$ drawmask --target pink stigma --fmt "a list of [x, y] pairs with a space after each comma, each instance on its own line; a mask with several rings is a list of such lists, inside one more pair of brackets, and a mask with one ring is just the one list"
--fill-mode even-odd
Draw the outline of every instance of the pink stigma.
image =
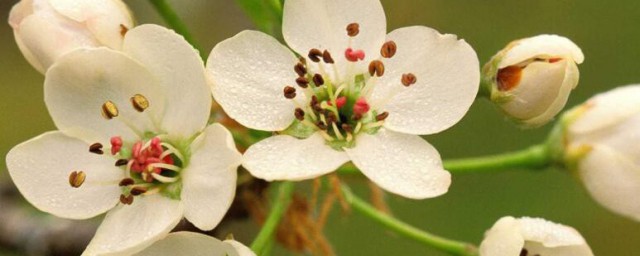
[[357, 62], [359, 60], [364, 60], [365, 56], [365, 55], [364, 51], [360, 50], [355, 50], [355, 51], [351, 48], [347, 48], [345, 52], [345, 58], [349, 61], [353, 62]]
[[[342, 108], [346, 103], [347, 100], [345, 96], [341, 96], [343, 97], [338, 97], [336, 100], [336, 104], [338, 109]], [[327, 103], [329, 106], [333, 106], [332, 105], [331, 101], [327, 101]]]
[[123, 143], [122, 138], [118, 136], [117, 136], [110, 138], [111, 147], [111, 151], [112, 155], [116, 155], [121, 150]]
[[370, 106], [369, 105], [364, 97], [361, 97], [356, 101], [354, 106], [353, 108], [353, 112], [356, 114], [363, 115], [369, 111], [370, 110]]
[[149, 174], [153, 173], [160, 174], [162, 171], [162, 169], [157, 167], [153, 168], [148, 167], [152, 164], [163, 163], [172, 165], [174, 162], [171, 156], [167, 155], [162, 159], [160, 158], [164, 152], [164, 150], [161, 145], [161, 140], [155, 136], [151, 141], [147, 148], [143, 148], [143, 142], [138, 142], [133, 145], [132, 152], [132, 159], [131, 171], [138, 173], [146, 173], [150, 175], [142, 175], [146, 182], [153, 182], [153, 177]]

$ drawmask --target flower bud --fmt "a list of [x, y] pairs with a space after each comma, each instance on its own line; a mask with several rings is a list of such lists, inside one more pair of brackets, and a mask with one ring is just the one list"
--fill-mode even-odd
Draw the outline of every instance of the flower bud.
[[595, 96], [583, 104], [578, 106], [564, 114], [559, 124], [561, 135], [556, 141], [563, 149], [561, 153], [562, 160], [567, 168], [575, 172], [593, 198], [602, 205], [612, 211], [640, 222], [640, 201], [638, 197], [640, 193], [640, 101], [640, 85], [633, 85], [618, 88]]
[[72, 50], [83, 47], [98, 47], [103, 46], [119, 50], [125, 33], [133, 27], [134, 21], [126, 5], [120, 0], [22, 0], [13, 7], [10, 13], [9, 22], [14, 31], [14, 35], [18, 46], [29, 63], [36, 69], [44, 74], [48, 68], [55, 62], [58, 57]]
[[561, 111], [566, 103], [572, 89], [578, 85], [579, 73], [577, 65], [583, 62], [584, 58], [580, 48], [567, 38], [555, 35], [540, 35], [533, 37], [514, 41], [494, 56], [483, 68], [483, 89], [490, 94], [490, 99], [500, 107], [504, 113], [525, 128], [539, 127], [545, 124]]

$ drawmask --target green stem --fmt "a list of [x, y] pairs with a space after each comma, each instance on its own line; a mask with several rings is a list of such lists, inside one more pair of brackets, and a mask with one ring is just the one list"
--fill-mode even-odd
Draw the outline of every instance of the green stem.
[[277, 186], [278, 192], [269, 214], [262, 228], [251, 245], [251, 249], [258, 255], [264, 255], [263, 252], [271, 240], [282, 217], [291, 200], [291, 196], [294, 190], [294, 182], [282, 182]]
[[477, 248], [474, 245], [441, 237], [416, 228], [410, 225], [379, 211], [375, 208], [356, 196], [346, 185], [342, 185], [342, 191], [346, 200], [350, 205], [356, 211], [402, 236], [409, 238], [434, 248], [448, 253], [452, 255], [467, 256], [478, 256]]
[[195, 48], [199, 51], [201, 57], [204, 59], [204, 55], [205, 53], [198, 43], [196, 41], [189, 31], [187, 27], [175, 11], [167, 1], [168, 0], [149, 0], [149, 1], [167, 24], [175, 31], [180, 34]]

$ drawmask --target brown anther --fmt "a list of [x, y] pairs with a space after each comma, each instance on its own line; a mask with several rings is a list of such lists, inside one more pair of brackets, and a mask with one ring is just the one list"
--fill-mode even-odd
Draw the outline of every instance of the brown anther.
[[82, 171], [72, 171], [69, 177], [69, 183], [71, 187], [75, 188], [79, 188], [84, 182], [86, 178], [86, 174]]
[[383, 63], [379, 60], [375, 60], [371, 62], [368, 68], [369, 70], [369, 74], [372, 76], [376, 75], [376, 76], [380, 77], [383, 75], [384, 75], [385, 68]]
[[358, 121], [363, 118], [362, 114], [355, 113], [354, 115], [353, 113], [352, 120]]
[[126, 196], [122, 194], [120, 196], [120, 202], [123, 204], [127, 205], [131, 205], [134, 199], [135, 198], [131, 195]]
[[324, 83], [324, 78], [319, 74], [315, 74], [312, 79], [313, 79], [314, 84], [318, 87], [323, 85]]
[[135, 181], [133, 179], [129, 178], [124, 178], [126, 179], [121, 180], [119, 184], [119, 186], [124, 187], [129, 186], [135, 184]]
[[119, 111], [116, 105], [111, 101], [106, 101], [102, 106], [102, 113], [103, 117], [109, 120], [119, 115]]
[[309, 80], [307, 78], [303, 77], [299, 77], [296, 79], [296, 83], [302, 88], [307, 88], [309, 83]]
[[120, 33], [123, 38], [129, 30], [124, 24], [120, 24]]
[[103, 149], [102, 151], [103, 145], [100, 143], [95, 143], [89, 146], [89, 152], [100, 155], [104, 154]]
[[325, 110], [323, 109], [319, 103], [316, 104], [312, 106], [313, 110], [320, 114], [324, 114]]
[[379, 114], [376, 117], [376, 121], [382, 121], [386, 119], [389, 115], [389, 113], [387, 112], [383, 112]]
[[130, 192], [132, 196], [137, 196], [147, 192], [148, 189], [145, 187], [133, 187]]
[[308, 54], [309, 59], [313, 61], [314, 62], [320, 62], [321, 59], [320, 59], [323, 55], [322, 51], [318, 50], [320, 49], [311, 49]]
[[339, 120], [338, 119], [334, 112], [328, 112], [326, 116], [327, 124], [330, 125], [333, 123], [335, 123]]
[[120, 167], [120, 166], [124, 166], [128, 164], [129, 160], [125, 159], [120, 159], [115, 162], [115, 166]]
[[285, 98], [290, 99], [292, 99], [296, 97], [296, 89], [294, 87], [290, 86], [286, 86], [283, 91], [284, 93]]
[[392, 58], [395, 54], [397, 50], [397, 46], [395, 42], [393, 41], [389, 41], [385, 43], [384, 43], [382, 47], [380, 52], [382, 57], [387, 58]]
[[138, 112], [142, 112], [144, 111], [150, 106], [147, 98], [140, 94], [136, 94], [130, 99], [133, 106]]
[[353, 131], [353, 127], [351, 125], [344, 123], [341, 126], [341, 127], [345, 132], [350, 133]]
[[313, 95], [311, 98], [309, 106], [314, 107], [315, 105], [319, 103], [317, 97], [318, 96]]
[[317, 127], [322, 130], [327, 130], [327, 126], [324, 122], [320, 121], [319, 120], [316, 124]]
[[296, 108], [294, 114], [296, 118], [297, 119], [301, 121], [303, 121], [305, 117], [305, 111], [300, 108]]
[[308, 64], [307, 63], [305, 58], [303, 57], [299, 57], [299, 62], [304, 65]]
[[411, 73], [406, 73], [408, 74], [403, 74], [401, 80], [402, 84], [406, 87], [407, 87], [416, 83], [417, 81], [417, 79], [415, 75]]
[[331, 55], [327, 50], [325, 50], [322, 55], [323, 61], [328, 64], [331, 64], [335, 63], [334, 60]]
[[298, 76], [302, 77], [306, 75], [307, 74], [307, 70], [303, 63], [299, 63], [294, 66], [294, 70], [298, 75]]
[[353, 37], [357, 36], [359, 33], [359, 24], [357, 23], [351, 23], [347, 25], [346, 29], [348, 36]]

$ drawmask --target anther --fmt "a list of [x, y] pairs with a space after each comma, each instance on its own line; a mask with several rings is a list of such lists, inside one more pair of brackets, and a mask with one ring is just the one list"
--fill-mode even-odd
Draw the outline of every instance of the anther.
[[344, 123], [341, 126], [342, 130], [343, 130], [348, 133], [351, 133], [353, 130], [352, 126], [348, 124]]
[[82, 171], [72, 171], [69, 177], [69, 183], [71, 187], [75, 188], [79, 188], [84, 182], [86, 178], [86, 174]]
[[347, 34], [348, 36], [353, 37], [357, 36], [359, 33], [359, 24], [357, 23], [349, 23], [346, 28]]
[[325, 50], [322, 55], [323, 61], [328, 64], [331, 64], [335, 63], [334, 60], [331, 55], [327, 50]]
[[136, 196], [140, 195], [146, 192], [147, 192], [148, 189], [145, 187], [133, 187], [130, 192], [132, 194], [130, 195]]
[[131, 205], [134, 199], [132, 195], [126, 196], [122, 194], [120, 196], [120, 202], [123, 204], [127, 205]]
[[104, 146], [100, 143], [95, 143], [91, 145], [90, 144], [89, 150], [90, 152], [95, 154], [102, 155], [104, 153], [102, 149], [103, 147]]
[[308, 64], [306, 63], [306, 59], [303, 57], [299, 57], [299, 62], [304, 65]]
[[305, 112], [300, 108], [296, 108], [294, 114], [296, 118], [297, 119], [301, 121], [303, 121], [305, 117]]
[[528, 251], [524, 248], [523, 248], [520, 253], [519, 256], [528, 256]]
[[296, 83], [302, 88], [307, 88], [309, 83], [309, 80], [307, 78], [303, 77], [299, 77], [296, 79]]
[[318, 105], [318, 100], [316, 95], [314, 95], [311, 97], [310, 104], [308, 104], [312, 107], [314, 107], [317, 103]]
[[319, 120], [316, 124], [317, 127], [322, 130], [327, 130], [327, 126], [324, 122], [320, 121]]
[[333, 123], [335, 123], [339, 120], [338, 119], [334, 112], [328, 112], [326, 116], [327, 124], [330, 125]]
[[119, 186], [124, 187], [129, 186], [135, 184], [135, 181], [132, 179], [130, 178], [126, 178], [124, 179], [119, 182]]
[[392, 58], [395, 54], [397, 50], [397, 46], [395, 42], [393, 41], [389, 41], [385, 43], [384, 43], [381, 49], [381, 56], [385, 58]]
[[359, 60], [363, 60], [365, 57], [365, 55], [364, 51], [360, 50], [355, 50], [355, 51], [351, 48], [347, 48], [345, 51], [345, 58], [349, 61], [353, 62], [357, 62]]
[[295, 88], [290, 86], [286, 86], [283, 91], [284, 93], [285, 98], [290, 99], [292, 99], [296, 97], [296, 90]]
[[318, 87], [323, 85], [324, 83], [324, 78], [319, 74], [315, 74], [313, 77], [313, 81], [316, 86]]
[[110, 138], [111, 147], [111, 151], [112, 155], [119, 153], [123, 145], [123, 141], [121, 137], [117, 136]]
[[313, 61], [314, 62], [320, 62], [320, 59], [323, 55], [322, 51], [319, 50], [314, 48], [315, 49], [311, 49], [308, 54], [309, 59]]
[[124, 24], [120, 24], [120, 33], [123, 38], [129, 30]]
[[379, 114], [376, 116], [376, 121], [382, 121], [386, 119], [389, 115], [389, 113], [388, 112], [384, 112]]
[[402, 84], [407, 87], [416, 83], [417, 81], [417, 79], [415, 75], [411, 73], [406, 73], [408, 74], [403, 74], [401, 80]]
[[130, 99], [133, 106], [138, 112], [142, 112], [148, 108], [149, 106], [149, 102], [147, 99], [147, 98], [140, 94], [136, 94]]
[[372, 76], [376, 75], [376, 76], [380, 77], [384, 74], [385, 68], [383, 63], [379, 60], [375, 60], [371, 62], [368, 68], [369, 72], [370, 75]]
[[363, 115], [358, 113], [354, 113], [351, 119], [355, 121], [358, 121], [362, 119]]
[[102, 106], [102, 113], [103, 117], [109, 120], [119, 115], [119, 111], [115, 104], [111, 101], [106, 101]]
[[125, 159], [120, 159], [115, 162], [115, 166], [118, 167], [124, 166], [128, 164], [129, 160]]
[[[347, 99], [345, 96], [341, 96], [341, 97], [336, 98], [336, 104], [338, 109], [342, 108], [346, 103]], [[327, 104], [330, 106], [332, 106], [332, 102], [331, 101], [327, 101]]]
[[367, 113], [370, 109], [370, 107], [365, 98], [361, 97], [362, 98], [357, 99], [354, 105], [353, 110], [354, 113], [357, 114], [363, 115]]
[[298, 76], [302, 77], [306, 75], [307, 74], [307, 70], [303, 63], [299, 63], [294, 66], [294, 70], [298, 75]]

